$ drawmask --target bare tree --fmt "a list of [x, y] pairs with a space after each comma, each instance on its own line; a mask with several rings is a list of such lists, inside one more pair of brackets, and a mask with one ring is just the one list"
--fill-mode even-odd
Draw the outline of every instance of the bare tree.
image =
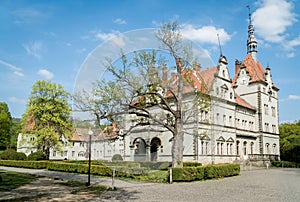
[[[202, 92], [194, 91], [193, 80], [189, 80], [192, 73], [190, 70], [194, 63], [193, 56], [189, 44], [184, 44], [180, 33], [180, 29], [177, 23], [164, 23], [158, 31], [156, 35], [161, 44], [160, 48], [171, 54], [168, 58], [171, 63], [175, 64], [175, 71], [168, 81], [165, 80], [164, 75], [160, 75], [166, 67], [166, 59], [158, 54], [157, 51], [139, 51], [127, 56], [122, 51], [119, 63], [114, 62], [107, 58], [106, 65], [107, 71], [110, 75], [110, 82], [114, 83], [109, 86], [107, 81], [100, 83], [94, 90], [94, 96], [91, 100], [87, 99], [77, 99], [77, 101], [87, 100], [89, 102], [79, 104], [79, 108], [88, 110], [96, 116], [97, 120], [109, 117], [116, 120], [118, 115], [126, 115], [131, 117], [132, 126], [129, 131], [136, 127], [155, 124], [168, 130], [172, 135], [172, 167], [182, 166], [183, 157], [184, 123], [186, 120], [195, 116], [195, 110], [188, 111], [183, 99], [184, 87], [189, 87], [189, 93], [197, 97], [193, 102], [203, 102], [203, 99], [198, 99]], [[185, 118], [182, 110], [185, 106]], [[104, 116], [99, 116], [99, 113], [104, 114]], [[194, 109], [194, 103], [190, 107]]]

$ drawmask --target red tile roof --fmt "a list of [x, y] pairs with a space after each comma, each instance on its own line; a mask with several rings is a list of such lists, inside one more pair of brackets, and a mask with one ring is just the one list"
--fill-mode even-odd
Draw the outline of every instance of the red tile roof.
[[[251, 78], [250, 83], [259, 82], [266, 82], [265, 75], [266, 72], [260, 63], [260, 62], [254, 60], [251, 54], [247, 54], [247, 55], [243, 62], [243, 65], [245, 65], [245, 67]], [[237, 66], [235, 75], [232, 81], [233, 86], [237, 85], [236, 84], [236, 81], [238, 77], [240, 72], [240, 68], [238, 67]], [[279, 88], [273, 83], [273, 87], [277, 89]]]
[[236, 94], [235, 95], [235, 100], [238, 105], [245, 107], [252, 110], [256, 110], [255, 107], [254, 107], [247, 102], [239, 96]]
[[[119, 128], [115, 125], [117, 124], [113, 123], [112, 126], [109, 126], [103, 130], [99, 129], [93, 130], [92, 140], [95, 141], [108, 140], [117, 138], [117, 137], [119, 133]], [[89, 129], [85, 128], [76, 128], [75, 131], [72, 136], [72, 141], [81, 141], [81, 142], [90, 140], [89, 139], [89, 135], [88, 133]]]

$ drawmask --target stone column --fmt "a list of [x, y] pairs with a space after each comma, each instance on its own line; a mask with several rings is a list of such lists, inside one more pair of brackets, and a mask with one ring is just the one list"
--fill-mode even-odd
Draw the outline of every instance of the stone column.
[[148, 143], [146, 146], [146, 161], [151, 161], [151, 148], [150, 150], [151, 147]]
[[129, 148], [130, 146], [130, 161], [134, 161], [134, 145], [130, 145]]

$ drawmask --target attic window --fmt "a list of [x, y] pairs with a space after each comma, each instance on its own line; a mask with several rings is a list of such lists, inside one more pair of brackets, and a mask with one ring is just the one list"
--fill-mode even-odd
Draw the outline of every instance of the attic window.
[[225, 70], [222, 71], [223, 77], [225, 77]]

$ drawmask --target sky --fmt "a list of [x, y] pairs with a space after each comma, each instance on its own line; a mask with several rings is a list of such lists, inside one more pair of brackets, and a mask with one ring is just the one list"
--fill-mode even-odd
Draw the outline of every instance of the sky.
[[[258, 45], [258, 59], [264, 68], [269, 65], [274, 83], [280, 88], [279, 95], [279, 122], [292, 122], [300, 119], [300, 68], [299, 64], [300, 56], [300, 1], [296, 0], [229, 0], [225, 1], [215, 0], [184, 0], [122, 0], [100, 1], [72, 0], [53, 0], [49, 1], [27, 0], [0, 0], [0, 102], [6, 102], [13, 117], [20, 118], [25, 111], [32, 85], [38, 80], [49, 80], [63, 85], [68, 92], [72, 93], [79, 77], [83, 75], [84, 65], [89, 57], [97, 50], [108, 52], [105, 48], [113, 38], [116, 45], [127, 46], [126, 41], [118, 40], [118, 36], [127, 33], [137, 33], [141, 39], [144, 32], [139, 31], [159, 28], [162, 22], [169, 22], [176, 21], [182, 26], [182, 33], [187, 39], [191, 40], [209, 55], [213, 62], [217, 65], [220, 54], [217, 35], [219, 35], [222, 52], [227, 58], [231, 79], [235, 73], [234, 63], [236, 59], [241, 61], [246, 57], [247, 51], [246, 43], [247, 39], [249, 4]], [[84, 77], [87, 81], [92, 79]], [[94, 75], [98, 78], [102, 75]]]

